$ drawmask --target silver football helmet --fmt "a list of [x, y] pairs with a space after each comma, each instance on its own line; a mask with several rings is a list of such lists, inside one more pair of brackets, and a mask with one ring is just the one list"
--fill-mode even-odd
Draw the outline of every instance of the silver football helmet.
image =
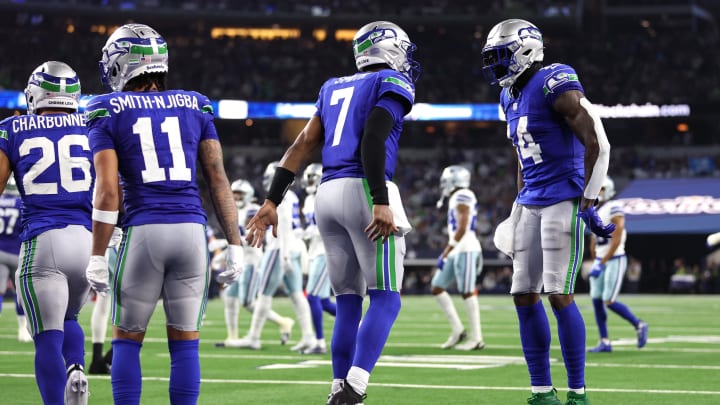
[[397, 25], [388, 21], [376, 21], [365, 25], [358, 30], [353, 39], [353, 51], [357, 68], [360, 72], [370, 65], [385, 64], [390, 68], [403, 74], [414, 83], [420, 75], [420, 64], [413, 60], [412, 53], [418, 48], [410, 40], [406, 32]]
[[6, 194], [12, 196], [19, 196], [20, 194], [16, 182], [12, 173], [11, 173], [6, 184], [3, 194]]
[[322, 172], [323, 168], [321, 163], [312, 163], [306, 167], [303, 173], [301, 184], [302, 186], [308, 194], [315, 194], [316, 192], [322, 176]]
[[279, 161], [273, 161], [268, 164], [263, 175], [263, 180], [262, 182], [265, 192], [268, 192], [272, 182], [276, 169], [279, 165]]
[[239, 179], [234, 181], [231, 185], [231, 189], [233, 193], [236, 205], [239, 210], [243, 208], [252, 202], [255, 193], [254, 188], [247, 180]]
[[27, 110], [28, 114], [36, 114], [39, 109], [50, 108], [70, 109], [76, 111], [78, 110], [81, 91], [80, 82], [76, 72], [69, 66], [63, 62], [53, 61], [48, 61], [37, 67], [32, 73], [29, 78], [25, 93], [27, 104]]
[[520, 75], [534, 62], [542, 62], [544, 57], [543, 48], [543, 39], [540, 30], [533, 24], [523, 19], [508, 19], [497, 24], [491, 29], [481, 54], [483, 67], [482, 72], [486, 80], [491, 84], [497, 84], [505, 88], [512, 86]]
[[99, 63], [103, 84], [113, 91], [122, 91], [127, 82], [140, 75], [150, 73], [168, 73], [168, 49], [166, 41], [159, 33], [149, 26], [142, 24], [128, 24], [120, 27], [110, 36], [102, 50], [102, 57]]
[[605, 180], [604, 180], [601, 188], [601, 192], [598, 196], [598, 200], [601, 202], [605, 202], [611, 200], [615, 196], [616, 192], [614, 182], [609, 176], [606, 176]]
[[471, 172], [466, 168], [459, 165], [452, 165], [445, 168], [441, 174], [440, 185], [443, 197], [449, 197], [453, 190], [459, 188], [467, 188], [470, 186]]

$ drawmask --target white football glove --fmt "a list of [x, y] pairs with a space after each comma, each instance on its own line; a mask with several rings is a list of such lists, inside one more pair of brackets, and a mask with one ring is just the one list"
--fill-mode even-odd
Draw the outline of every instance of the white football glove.
[[225, 253], [225, 270], [218, 275], [215, 279], [220, 283], [231, 284], [238, 280], [242, 274], [243, 268], [244, 251], [242, 246], [229, 244]]
[[86, 269], [86, 277], [92, 289], [99, 294], [103, 295], [107, 293], [109, 289], [109, 272], [107, 260], [104, 256], [100, 256], [92, 255], [90, 259], [89, 263]]

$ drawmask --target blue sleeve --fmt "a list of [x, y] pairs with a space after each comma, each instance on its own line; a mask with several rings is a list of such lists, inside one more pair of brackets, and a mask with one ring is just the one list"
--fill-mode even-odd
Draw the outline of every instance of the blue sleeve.
[[319, 117], [321, 116], [323, 95], [325, 86], [324, 83], [318, 94], [318, 96], [317, 100], [315, 104], [316, 110], [314, 114], [314, 116], [318, 116]]
[[396, 122], [404, 117], [406, 113], [405, 110], [405, 106], [397, 98], [392, 96], [386, 95], [378, 100], [376, 107], [380, 107], [389, 112], [393, 119], [393, 122]]
[[206, 140], [210, 139], [219, 140], [216, 128], [214, 124], [214, 110], [210, 101], [207, 97], [201, 94], [196, 93], [200, 101], [201, 105], [202, 116], [203, 124], [203, 132], [201, 135], [200, 141]]
[[9, 121], [10, 123], [11, 117], [0, 122], [0, 148], [6, 155], [9, 160], [10, 158], [10, 153], [9, 138], [8, 134], [10, 133], [8, 126]]
[[544, 78], [543, 87], [543, 91], [546, 101], [552, 106], [561, 93], [572, 90], [577, 90], [583, 93], [585, 92], [580, 82], [577, 74], [573, 68], [567, 65], [561, 64], [556, 64]]
[[88, 104], [85, 111], [86, 124], [88, 129], [88, 135], [90, 147], [93, 155], [103, 150], [111, 149], [115, 149], [115, 144], [111, 136], [111, 126], [112, 122], [110, 110], [102, 98], [93, 98]]
[[415, 92], [415, 88], [413, 84], [407, 80], [405, 76], [397, 72], [388, 69], [381, 71], [378, 93], [378, 97], [380, 98], [389, 93], [399, 96], [405, 110], [404, 115], [410, 112], [414, 103]]

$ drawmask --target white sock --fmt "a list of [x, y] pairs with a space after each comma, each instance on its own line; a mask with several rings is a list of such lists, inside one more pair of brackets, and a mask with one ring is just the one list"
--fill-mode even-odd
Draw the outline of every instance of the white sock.
[[609, 338], [601, 338], [601, 342], [607, 345], [609, 345], [611, 342]]
[[363, 369], [356, 366], [352, 366], [349, 371], [346, 379], [355, 392], [361, 395], [365, 393], [369, 382], [370, 373]]
[[320, 338], [322, 339], [317, 339], [317, 346], [318, 346], [324, 349], [326, 348], [326, 342], [324, 338]]
[[315, 341], [315, 335], [313, 325], [312, 325], [310, 308], [307, 299], [302, 292], [297, 292], [290, 294], [290, 296], [302, 334], [302, 339], [305, 341]]
[[575, 389], [569, 388], [568, 391], [570, 391], [580, 395], [585, 394], [585, 388], [583, 387], [584, 388], [579, 388]]
[[271, 308], [268, 312], [267, 319], [272, 322], [278, 325], [283, 321], [284, 317], [273, 310]]
[[111, 298], [110, 294], [102, 295], [97, 294], [91, 317], [92, 343], [104, 343], [108, 326], [108, 317], [110, 312]]
[[447, 292], [443, 290], [443, 292], [439, 294], [434, 296], [436, 300], [441, 308], [445, 313], [448, 319], [453, 333], [460, 333], [464, 329], [451, 298]]
[[531, 392], [534, 393], [547, 393], [551, 391], [552, 391], [553, 387], [551, 386], [532, 386], [531, 388]]
[[331, 394], [339, 391], [342, 390], [344, 382], [344, 380], [342, 379], [333, 379], [331, 389]]
[[464, 300], [471, 330], [471, 335], [473, 339], [479, 342], [483, 341], [483, 338], [480, 325], [480, 316], [478, 300], [476, 295], [472, 295]]
[[27, 327], [27, 318], [25, 314], [21, 315], [17, 315], [18, 329], [26, 329]]
[[250, 338], [259, 340], [266, 320], [272, 304], [272, 298], [274, 297], [260, 294], [257, 299], [255, 305], [251, 323], [250, 330], [248, 334]]
[[227, 338], [232, 340], [238, 338], [238, 322], [239, 308], [240, 304], [239, 302], [239, 298], [233, 297], [223, 296], [224, 305], [224, 309], [225, 321], [227, 332]]

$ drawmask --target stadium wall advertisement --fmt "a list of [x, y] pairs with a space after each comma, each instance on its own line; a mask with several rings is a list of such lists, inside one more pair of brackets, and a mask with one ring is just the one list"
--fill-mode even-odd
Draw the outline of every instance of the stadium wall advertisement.
[[649, 234], [661, 233], [666, 234], [708, 234], [720, 231], [720, 179], [668, 179], [634, 180], [616, 197], [616, 201], [623, 204], [626, 216], [626, 226], [628, 233]]

